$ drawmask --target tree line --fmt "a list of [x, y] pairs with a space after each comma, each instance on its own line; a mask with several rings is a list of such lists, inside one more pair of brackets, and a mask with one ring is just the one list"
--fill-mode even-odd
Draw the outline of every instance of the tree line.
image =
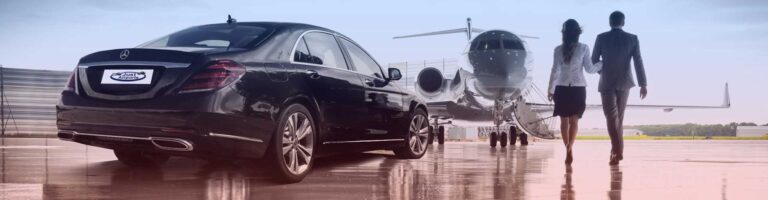
[[[689, 123], [685, 124], [665, 125], [646, 125], [626, 126], [625, 129], [636, 129], [642, 131], [644, 135], [655, 136], [689, 136], [693, 135], [704, 136], [736, 136], [737, 126], [757, 126], [757, 124], [753, 122], [743, 122], [739, 123], [733, 122], [728, 124], [716, 124], [704, 125]], [[767, 124], [763, 126], [768, 126]]]

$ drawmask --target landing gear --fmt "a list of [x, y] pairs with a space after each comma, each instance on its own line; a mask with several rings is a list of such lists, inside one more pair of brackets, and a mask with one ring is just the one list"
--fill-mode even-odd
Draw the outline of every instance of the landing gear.
[[428, 142], [431, 146], [434, 142], [434, 138], [435, 140], [436, 135], [434, 131], [434, 129], [431, 125], [429, 126], [428, 127], [428, 131], [429, 135], [428, 140]]
[[499, 139], [501, 147], [505, 147], [507, 146], [507, 142], [508, 136], [506, 132], [501, 132], [500, 137], [500, 141]]
[[433, 144], [436, 139], [438, 143], [439, 144], [444, 144], [445, 140], [445, 130], [444, 126], [438, 126], [437, 131], [431, 126], [429, 126], [428, 128], [429, 134], [430, 132], [429, 142], [427, 143], [432, 144]]
[[518, 134], [517, 135], [517, 130], [515, 126], [510, 126], [509, 128], [510, 132], [510, 136], [509, 139], [510, 145], [514, 146], [517, 140]]
[[438, 126], [437, 136], [438, 142], [438, 144], [444, 144], [445, 140], [445, 130], [444, 126]]
[[521, 145], [525, 145], [524, 146], [529, 144], [528, 142], [528, 138], [527, 134], [522, 133], [520, 134], [519, 135], [521, 143]]
[[433, 116], [432, 115], [432, 119], [429, 125], [428, 130], [431, 136], [430, 135], [428, 143], [431, 144], [436, 140], [437, 140], [438, 144], [444, 144], [445, 140], [445, 129], [444, 125], [446, 124], [450, 124], [453, 122], [449, 121], [445, 122], [446, 121], [440, 122], [437, 120], [444, 120], [449, 119], [445, 117]]
[[497, 144], [498, 138], [498, 136], [497, 132], [491, 132], [490, 135], [490, 146], [493, 148], [495, 148]]

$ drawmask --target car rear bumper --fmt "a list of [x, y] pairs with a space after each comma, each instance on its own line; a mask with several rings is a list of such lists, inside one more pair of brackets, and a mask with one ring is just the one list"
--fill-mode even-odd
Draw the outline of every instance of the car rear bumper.
[[[57, 107], [57, 119], [58, 135], [60, 139], [111, 149], [146, 151], [183, 156], [245, 158], [259, 158], [263, 156], [268, 146], [275, 124], [268, 115], [263, 115], [233, 111], [221, 108], [213, 108], [207, 109], [198, 107], [186, 110], [165, 110], [141, 108], [134, 109], [109, 107], [101, 105], [93, 106], [87, 106], [87, 101], [94, 101], [83, 98], [73, 102], [71, 98], [81, 97], [63, 95], [63, 100]], [[67, 102], [64, 98], [70, 98]]]

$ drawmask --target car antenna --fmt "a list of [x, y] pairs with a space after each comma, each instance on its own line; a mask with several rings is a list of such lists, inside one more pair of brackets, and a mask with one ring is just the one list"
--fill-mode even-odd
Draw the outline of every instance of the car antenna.
[[[235, 25], [236, 27], [236, 24], [234, 24], [238, 21], [236, 19], [232, 18], [230, 14], [228, 14], [227, 24], [231, 25]], [[226, 51], [230, 51], [229, 50], [232, 44], [230, 42], [230, 45], [228, 45]]]
[[228, 18], [226, 22], [229, 24], [232, 24], [237, 22], [238, 21], [230, 16], [232, 15], [228, 15]]

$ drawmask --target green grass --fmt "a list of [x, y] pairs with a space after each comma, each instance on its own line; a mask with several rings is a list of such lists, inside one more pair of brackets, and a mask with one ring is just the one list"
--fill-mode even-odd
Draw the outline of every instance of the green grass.
[[[639, 135], [637, 136], [624, 136], [624, 140], [705, 140], [705, 136], [697, 136], [693, 137], [689, 136], [655, 136]], [[724, 136], [713, 136], [710, 140], [768, 140], [768, 136], [756, 137], [746, 137]], [[604, 136], [577, 136], [576, 139], [579, 140], [608, 140], [611, 138], [606, 135]]]

